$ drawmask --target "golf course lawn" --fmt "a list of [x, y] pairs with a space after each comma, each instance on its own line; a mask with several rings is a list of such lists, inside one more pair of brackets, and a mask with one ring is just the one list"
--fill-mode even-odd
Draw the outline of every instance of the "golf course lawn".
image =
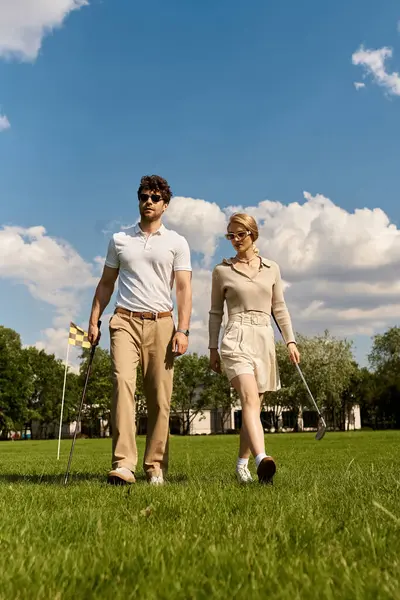
[[[400, 599], [400, 436], [399, 432], [369, 432], [327, 433], [323, 441], [315, 441], [313, 434], [282, 434], [266, 436], [267, 451], [276, 458], [278, 469], [273, 486], [260, 486], [256, 481], [248, 486], [240, 486], [233, 475], [239, 439], [236, 435], [201, 437], [171, 437], [170, 446], [171, 461], [167, 486], [154, 488], [145, 483], [140, 462], [135, 485], [128, 487], [111, 487], [104, 482], [110, 465], [111, 440], [77, 440], [68, 486], [62, 484], [71, 442], [62, 441], [61, 460], [57, 461], [57, 441], [0, 442], [0, 598], [5, 600], [25, 598], [59, 600], [76, 598], [145, 599], [307, 599]], [[140, 461], [143, 455], [144, 438], [138, 437]], [[250, 468], [254, 474], [254, 463], [251, 459]]]

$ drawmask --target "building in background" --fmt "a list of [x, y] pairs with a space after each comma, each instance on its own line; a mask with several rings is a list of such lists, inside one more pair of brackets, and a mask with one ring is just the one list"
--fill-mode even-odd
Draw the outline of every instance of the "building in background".
[[[205, 407], [201, 412], [196, 413], [192, 411], [189, 415], [190, 419], [190, 435], [206, 435], [226, 433], [238, 433], [242, 424], [242, 411], [239, 402], [228, 411], [223, 412], [220, 408]], [[311, 410], [303, 410], [297, 417], [294, 411], [278, 406], [266, 406], [261, 413], [261, 422], [266, 433], [310, 432], [317, 431], [318, 416], [316, 412]], [[58, 423], [48, 424], [44, 426], [37, 421], [33, 421], [30, 429], [23, 432], [10, 432], [10, 438], [15, 439], [58, 439]], [[105, 419], [100, 419], [93, 421], [83, 419], [78, 430], [78, 437], [95, 437], [99, 438], [111, 436], [111, 424]], [[344, 421], [341, 427], [330, 420], [328, 416], [324, 416], [329, 429], [351, 431], [361, 429], [361, 413], [359, 405], [355, 405], [345, 414]], [[170, 421], [170, 435], [181, 435], [184, 430], [182, 418], [177, 414], [171, 414]], [[147, 415], [142, 413], [137, 416], [137, 435], [146, 435], [147, 429]], [[76, 421], [69, 423], [64, 423], [62, 427], [62, 438], [67, 439], [73, 437], [76, 425]]]

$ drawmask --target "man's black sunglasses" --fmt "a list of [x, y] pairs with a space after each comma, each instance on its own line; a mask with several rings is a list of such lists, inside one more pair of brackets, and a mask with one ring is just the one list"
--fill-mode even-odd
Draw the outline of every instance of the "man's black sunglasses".
[[157, 203], [162, 200], [162, 196], [157, 194], [151, 194], [141, 193], [139, 196], [140, 201], [144, 203], [145, 202], [149, 199], [151, 199], [153, 203]]

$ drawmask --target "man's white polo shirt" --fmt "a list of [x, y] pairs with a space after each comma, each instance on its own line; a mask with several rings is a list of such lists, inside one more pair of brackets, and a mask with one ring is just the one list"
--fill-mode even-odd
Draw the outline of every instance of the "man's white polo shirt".
[[119, 269], [118, 290], [117, 294], [116, 305], [135, 312], [165, 312], [173, 309], [172, 293], [171, 292], [174, 280], [174, 272], [179, 270], [192, 271], [189, 245], [184, 237], [162, 225], [156, 233], [145, 235], [138, 224], [123, 231], [114, 234], [109, 242], [105, 265], [109, 267]]

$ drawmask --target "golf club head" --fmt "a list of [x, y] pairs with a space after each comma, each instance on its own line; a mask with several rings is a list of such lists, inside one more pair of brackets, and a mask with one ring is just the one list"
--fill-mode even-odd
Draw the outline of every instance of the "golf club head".
[[320, 440], [324, 437], [326, 430], [326, 424], [323, 418], [321, 417], [320, 417], [318, 422], [317, 433], [316, 432], [315, 438], [316, 440]]

